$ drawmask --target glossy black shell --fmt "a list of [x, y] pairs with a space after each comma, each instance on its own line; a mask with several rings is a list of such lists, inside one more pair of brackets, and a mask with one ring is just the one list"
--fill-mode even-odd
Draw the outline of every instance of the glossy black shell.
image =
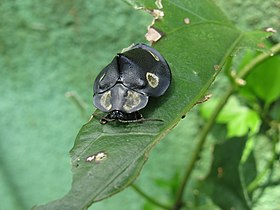
[[106, 112], [110, 112], [114, 110], [118, 110], [128, 114], [139, 110], [145, 107], [148, 102], [149, 96], [156, 97], [163, 95], [169, 87], [171, 80], [171, 74], [169, 66], [165, 60], [160, 54], [160, 53], [153, 48], [144, 44], [135, 45], [127, 51], [117, 54], [109, 65], [106, 66], [99, 74], [95, 80], [94, 85], [94, 98], [93, 102], [96, 107], [102, 111]]

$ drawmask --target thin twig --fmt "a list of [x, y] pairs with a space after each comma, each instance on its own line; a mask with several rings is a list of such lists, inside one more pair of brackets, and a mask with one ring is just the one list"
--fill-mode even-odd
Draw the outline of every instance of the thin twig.
[[179, 210], [182, 205], [182, 200], [184, 193], [185, 187], [187, 183], [195, 165], [198, 158], [199, 158], [200, 152], [205, 142], [207, 136], [212, 127], [215, 122], [216, 118], [226, 103], [228, 99], [231, 95], [233, 91], [234, 90], [230, 87], [226, 92], [217, 106], [213, 113], [211, 117], [204, 126], [200, 134], [197, 144], [190, 162], [186, 168], [183, 179], [182, 181], [176, 197], [176, 201], [174, 206], [173, 209], [175, 210]]
[[154, 204], [155, 205], [162, 208], [163, 209], [169, 210], [172, 208], [168, 206], [159, 202], [155, 199], [151, 197], [141, 190], [138, 186], [134, 185], [131, 185], [132, 188], [139, 194], [147, 200]]
[[241, 79], [246, 77], [249, 72], [255, 67], [259, 64], [261, 63], [268, 58], [273, 56], [280, 52], [280, 43], [279, 43], [270, 48], [271, 49], [267, 52], [265, 52], [260, 54], [252, 60], [246, 65], [241, 69], [237, 75], [237, 77], [241, 78]]

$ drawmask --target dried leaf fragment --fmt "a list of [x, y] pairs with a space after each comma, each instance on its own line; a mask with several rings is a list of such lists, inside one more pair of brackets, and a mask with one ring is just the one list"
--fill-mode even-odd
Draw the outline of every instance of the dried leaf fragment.
[[151, 27], [150, 28], [149, 26], [148, 31], [145, 36], [148, 41], [152, 43], [155, 42], [156, 42], [162, 37], [161, 33], [156, 30], [155, 28]]

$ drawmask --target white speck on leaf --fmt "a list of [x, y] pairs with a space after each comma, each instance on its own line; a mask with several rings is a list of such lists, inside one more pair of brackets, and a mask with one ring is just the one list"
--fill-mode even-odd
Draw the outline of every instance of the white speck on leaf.
[[267, 32], [277, 33], [277, 30], [271, 27], [269, 27], [264, 30]]
[[95, 157], [95, 161], [97, 162], [101, 161], [107, 157], [107, 154], [104, 152], [100, 152], [98, 153], [97, 153]]
[[189, 18], [185, 18], [184, 21], [185, 24], [190, 24], [190, 19]]
[[93, 155], [88, 157], [87, 157], [86, 161], [89, 162], [93, 161], [95, 159], [95, 155]]
[[87, 157], [86, 160], [87, 162], [91, 162], [93, 161], [97, 163], [98, 163], [103, 160], [107, 157], [107, 154], [104, 152], [99, 152], [97, 153]]

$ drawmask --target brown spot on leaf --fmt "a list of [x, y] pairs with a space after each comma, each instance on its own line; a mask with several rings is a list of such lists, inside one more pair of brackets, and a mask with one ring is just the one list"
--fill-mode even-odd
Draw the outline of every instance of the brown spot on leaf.
[[214, 65], [214, 69], [217, 70], [221, 69], [220, 68], [220, 65]]
[[257, 46], [261, 48], [264, 48], [265, 46], [265, 44], [263, 43], [258, 43]]
[[209, 100], [212, 96], [212, 94], [208, 94], [203, 97], [203, 98], [196, 102], [196, 104], [200, 104], [205, 102]]
[[222, 177], [224, 172], [222, 167], [218, 167], [217, 170], [217, 174], [218, 178], [221, 178]]

